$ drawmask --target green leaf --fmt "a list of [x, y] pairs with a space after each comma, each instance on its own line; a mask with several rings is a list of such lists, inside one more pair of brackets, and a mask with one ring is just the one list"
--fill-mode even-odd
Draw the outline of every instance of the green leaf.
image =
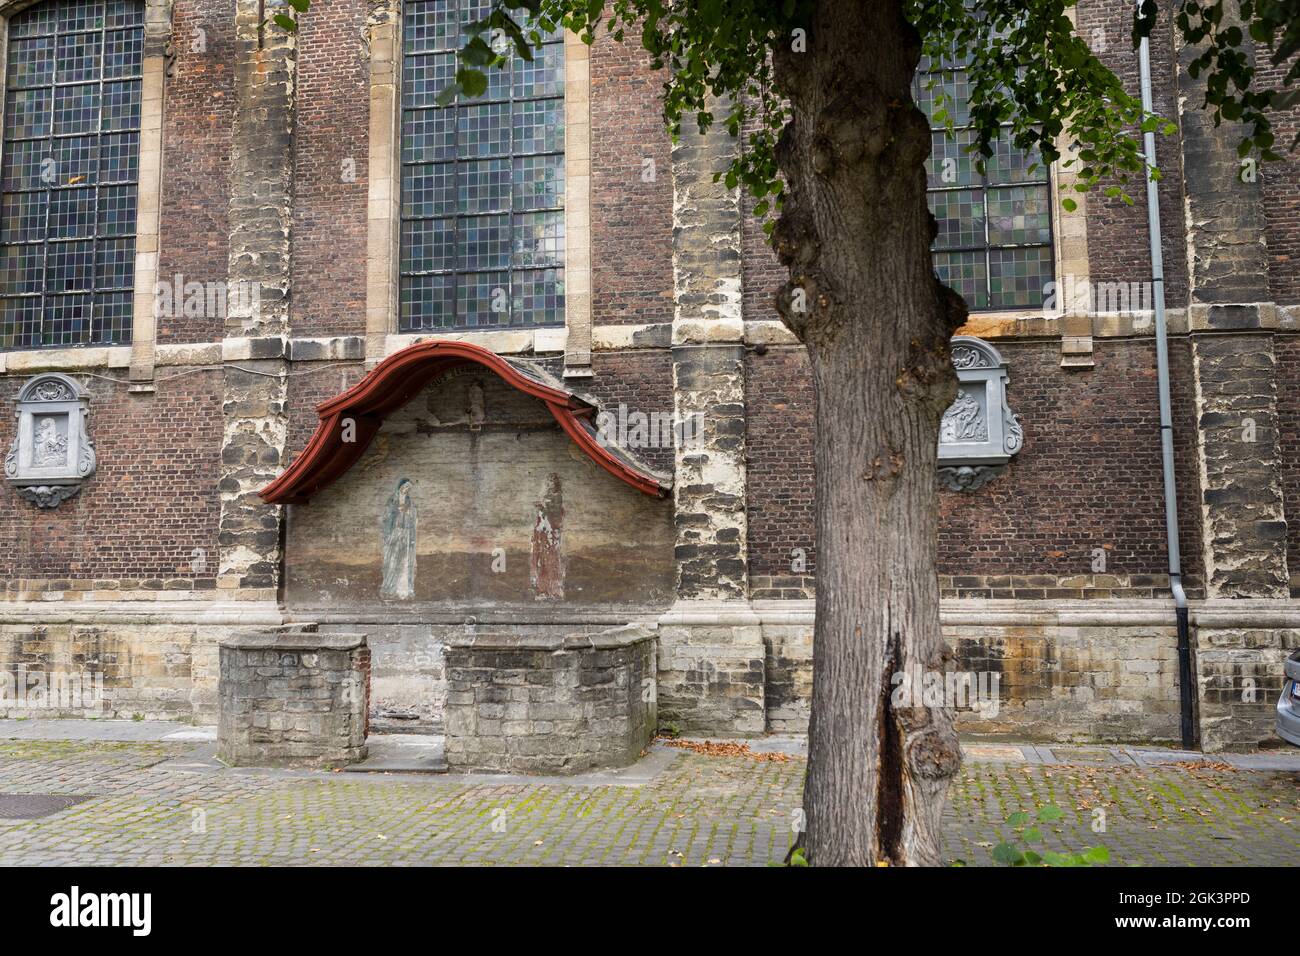
[[1011, 826], [1016, 827], [1022, 826], [1028, 823], [1030, 819], [1029, 813], [1022, 811], [1017, 811], [1009, 815], [1006, 819], [1006, 823]]
[[1035, 827], [1032, 827], [1024, 831], [1023, 838], [1026, 842], [1034, 843], [1042, 841], [1043, 837], [1041, 830]]
[[789, 865], [793, 867], [810, 867], [805, 855], [805, 850], [801, 847], [792, 853]]
[[1058, 806], [1052, 805], [1047, 805], [1038, 810], [1037, 815], [1039, 820], [1045, 822], [1051, 822], [1062, 818], [1063, 812]]
[[287, 0], [290, 6], [298, 13], [306, 13], [309, 9], [311, 0]]
[[1068, 197], [1062, 200], [1062, 204], [1066, 211], [1073, 212], [1077, 210], [1078, 206], [1077, 202], [1073, 199]]
[[286, 30], [291, 32], [296, 31], [297, 27], [296, 21], [287, 15], [283, 14], [276, 14], [271, 18], [275, 24]]
[[439, 92], [435, 98], [437, 105], [442, 107], [446, 107], [452, 104], [461, 91], [459, 83], [453, 83]]
[[482, 71], [465, 68], [457, 70], [456, 77], [457, 83], [465, 94], [470, 97], [476, 97], [481, 95], [487, 90], [488, 82], [487, 76]]
[[1049, 851], [1044, 852], [1044, 859], [1047, 865], [1053, 867], [1061, 867], [1070, 865], [1071, 858], [1067, 855], [1054, 851]]
[[1027, 849], [1024, 854], [1026, 865], [1037, 866], [1042, 863], [1042, 857], [1038, 854]]
[[1013, 845], [1004, 842], [998, 844], [993, 850], [992, 855], [994, 860], [1005, 865], [1016, 865], [1023, 860], [1023, 854]]
[[1104, 846], [1098, 846], [1086, 850], [1082, 856], [1082, 859], [1089, 864], [1100, 864], [1109, 862], [1110, 856], [1108, 849]]

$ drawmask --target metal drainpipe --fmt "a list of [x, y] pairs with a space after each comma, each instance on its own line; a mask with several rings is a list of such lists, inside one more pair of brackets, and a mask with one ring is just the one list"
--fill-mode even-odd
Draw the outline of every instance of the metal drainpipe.
[[[1195, 747], [1195, 729], [1193, 716], [1194, 686], [1191, 663], [1188, 605], [1181, 579], [1181, 563], [1178, 532], [1176, 487], [1175, 479], [1163, 265], [1157, 183], [1147, 176], [1146, 193], [1154, 308], [1165, 519], [1170, 587], [1176, 610], [1180, 689], [1180, 726], [1183, 749]], [[1144, 113], [1152, 113], [1149, 42], [1143, 37], [1139, 49], [1141, 99]], [[1155, 132], [1147, 131], [1142, 139], [1148, 164], [1155, 165]]]

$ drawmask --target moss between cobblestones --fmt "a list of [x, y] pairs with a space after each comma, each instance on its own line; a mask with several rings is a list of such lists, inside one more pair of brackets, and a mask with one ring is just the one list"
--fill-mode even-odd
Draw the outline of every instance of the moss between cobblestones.
[[[46, 819], [0, 824], [0, 863], [335, 865], [341, 864], [710, 865], [762, 864], [785, 856], [805, 763], [766, 763], [683, 752], [646, 786], [599, 786], [439, 777], [426, 778], [319, 774], [295, 777], [251, 772], [180, 773], [156, 765], [186, 748], [158, 744], [0, 741], [0, 792], [88, 793], [97, 797]], [[1046, 847], [1064, 852], [1104, 843], [1116, 864], [1293, 863], [1297, 851], [1298, 791], [1294, 774], [1086, 765], [1057, 766], [972, 762], [964, 766], [952, 789], [947, 814], [944, 855], [978, 865], [991, 863], [991, 846], [1014, 834], [1004, 821], [1011, 812], [1055, 803], [1066, 815], [1044, 833]], [[1105, 832], [1093, 832], [1097, 810], [1105, 811]], [[193, 832], [194, 810], [204, 810], [202, 832]]]

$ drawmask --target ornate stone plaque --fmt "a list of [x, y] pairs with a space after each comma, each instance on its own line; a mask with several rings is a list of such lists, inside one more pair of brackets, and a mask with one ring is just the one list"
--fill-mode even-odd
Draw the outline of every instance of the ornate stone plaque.
[[1023, 432], [1018, 418], [1006, 403], [1005, 388], [1008, 378], [1007, 365], [991, 345], [975, 337], [959, 336], [952, 339], [951, 348], [952, 359], [959, 378], [958, 397], [944, 414], [940, 427], [939, 452], [939, 476], [942, 485], [950, 490], [965, 491], [978, 489], [992, 478], [1004, 472], [1007, 464], [1023, 445]]
[[17, 402], [17, 433], [5, 459], [5, 477], [20, 496], [42, 508], [53, 508], [77, 493], [83, 481], [94, 473], [96, 465], [94, 446], [87, 433], [88, 399], [81, 387], [71, 377], [58, 373], [44, 373], [29, 380], [20, 390]]

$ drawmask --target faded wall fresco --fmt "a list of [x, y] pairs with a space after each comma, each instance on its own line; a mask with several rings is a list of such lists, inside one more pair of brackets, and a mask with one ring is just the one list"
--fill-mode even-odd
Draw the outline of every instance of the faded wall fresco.
[[294, 609], [325, 608], [418, 609], [419, 605], [513, 605], [552, 609], [567, 605], [613, 604], [658, 607], [672, 602], [674, 540], [671, 501], [644, 496], [598, 467], [568, 439], [542, 403], [511, 388], [487, 370], [456, 370], [436, 381], [388, 419], [363, 458], [350, 471], [306, 505], [290, 507], [286, 562], [286, 599]]

